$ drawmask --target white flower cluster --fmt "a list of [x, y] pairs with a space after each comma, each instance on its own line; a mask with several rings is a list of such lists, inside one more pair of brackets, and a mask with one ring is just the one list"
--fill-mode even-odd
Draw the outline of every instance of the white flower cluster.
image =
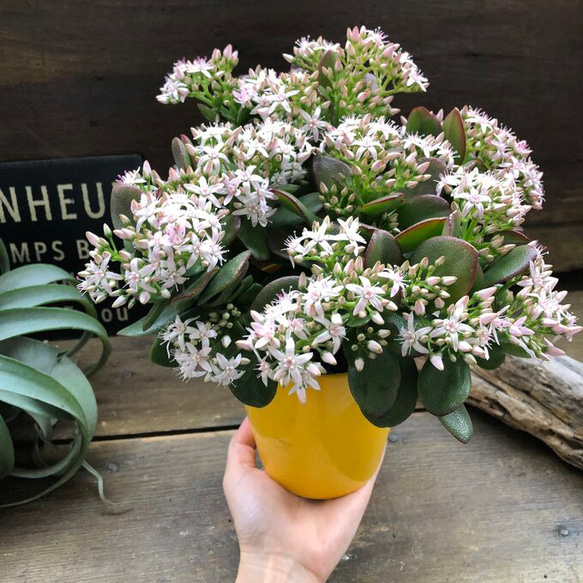
[[227, 386], [240, 378], [244, 373], [244, 367], [251, 362], [240, 354], [227, 356], [223, 353], [231, 344], [231, 339], [228, 333], [230, 321], [240, 316], [240, 312], [230, 304], [224, 314], [211, 314], [208, 322], [203, 321], [196, 317], [185, 319], [176, 316], [175, 321], [168, 326], [161, 335], [161, 339], [167, 346], [169, 356], [175, 360], [179, 367], [180, 374], [184, 380], [203, 377], [206, 382], [215, 382], [221, 385]]
[[464, 123], [469, 151], [485, 169], [501, 174], [510, 173], [523, 194], [526, 203], [536, 210], [540, 210], [544, 201], [544, 190], [542, 182], [542, 173], [534, 162], [530, 159], [531, 150], [525, 140], [519, 140], [510, 129], [503, 127], [496, 118], [491, 118], [479, 109], [467, 106], [460, 110]]
[[[510, 301], [506, 314], [507, 330], [506, 337], [509, 342], [518, 346], [531, 356], [545, 357], [545, 353], [556, 356], [564, 354], [562, 350], [555, 347], [554, 342], [563, 337], [571, 341], [574, 335], [580, 332], [583, 328], [577, 324], [577, 317], [569, 312], [570, 305], [562, 303], [568, 292], [555, 290], [558, 279], [552, 275], [552, 266], [545, 263], [543, 250], [535, 241], [530, 244], [536, 251], [536, 256], [530, 264], [529, 272], [517, 279], [516, 283], [521, 289], [514, 296], [510, 295]], [[546, 336], [551, 336], [551, 340]]]
[[361, 368], [365, 365], [362, 356], [380, 354], [390, 333], [385, 327], [383, 313], [397, 310], [396, 299], [404, 288], [403, 275], [399, 269], [379, 264], [365, 269], [362, 256], [365, 240], [359, 233], [358, 219], [338, 220], [338, 229], [334, 228], [327, 216], [320, 225], [314, 224], [313, 229], [304, 229], [301, 235], [292, 238], [285, 244], [293, 262], [306, 261], [312, 262], [312, 277], [300, 277], [299, 289], [283, 294], [260, 313], [251, 312], [253, 320], [244, 339], [238, 342], [239, 347], [254, 352], [259, 362], [258, 370], [265, 383], [271, 379], [285, 386], [291, 383], [290, 393], [297, 393], [300, 400], [305, 401], [307, 388], [319, 388], [317, 378], [324, 370], [321, 362], [331, 365], [337, 364], [335, 356], [347, 335], [347, 326], [358, 326], [358, 333], [352, 349], [357, 352], [356, 365]]
[[231, 73], [238, 63], [238, 53], [232, 49], [230, 44], [222, 51], [215, 49], [210, 59], [203, 57], [198, 57], [193, 60], [184, 59], [175, 63], [172, 72], [167, 76], [158, 96], [157, 100], [165, 104], [174, 104], [183, 102], [189, 97], [195, 97], [208, 106], [212, 106], [214, 102], [214, 92], [218, 90], [224, 91], [226, 86], [227, 91], [232, 91], [234, 83]]
[[525, 203], [522, 190], [510, 173], [481, 172], [476, 168], [471, 169], [461, 165], [452, 173], [441, 177], [437, 187], [438, 193], [445, 192], [453, 199], [452, 210], [460, 212], [460, 237], [473, 245], [487, 262], [507, 252], [514, 246], [504, 244], [503, 232], [514, 230], [521, 226], [532, 206]]
[[329, 192], [325, 185], [319, 185], [327, 204], [326, 209], [335, 211], [338, 216], [350, 216], [357, 206], [389, 194], [401, 192], [414, 188], [421, 183], [431, 179], [431, 174], [426, 173], [431, 164], [429, 157], [442, 162], [445, 169], [450, 170], [454, 167], [454, 155], [451, 145], [443, 139], [443, 133], [439, 137], [408, 134], [404, 128], [382, 117], [374, 118], [369, 114], [362, 116], [348, 116], [336, 127], [327, 132], [320, 148], [323, 153], [338, 159], [350, 166], [350, 174], [341, 178], [341, 189], [334, 185]]
[[[116, 236], [132, 245], [132, 253], [125, 249], [117, 251], [109, 227], [104, 228], [106, 238], [87, 233], [88, 239], [95, 247], [90, 253], [91, 259], [79, 275], [83, 279], [78, 287], [82, 291], [87, 292], [96, 303], [109, 297], [115, 297], [114, 308], [129, 303], [131, 307], [137, 300], [144, 305], [153, 299], [170, 298], [172, 290], [185, 282], [190, 270], [209, 271], [223, 261], [224, 248], [220, 245], [223, 234], [220, 220], [228, 211], [213, 211], [210, 203], [184, 193], [175, 192], [158, 195], [154, 193], [143, 193], [131, 203], [132, 219], [124, 217], [125, 227], [113, 231]], [[108, 270], [110, 260], [121, 262], [121, 275]]]

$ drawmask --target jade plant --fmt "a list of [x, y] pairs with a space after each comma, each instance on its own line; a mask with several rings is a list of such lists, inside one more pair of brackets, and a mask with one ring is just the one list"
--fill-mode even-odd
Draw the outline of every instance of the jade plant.
[[285, 58], [291, 68], [282, 74], [259, 66], [237, 77], [237, 52], [229, 46], [207, 58], [177, 61], [157, 97], [163, 103], [194, 101], [208, 122], [172, 140], [174, 164], [164, 179], [147, 164], [120, 177], [111, 192], [113, 230], [106, 225], [103, 236], [87, 234], [94, 248], [78, 287], [98, 302], [111, 297], [116, 305], [152, 304], [150, 313], [121, 332], [127, 335], [157, 334], [150, 355], [159, 364], [177, 368], [184, 379], [198, 378], [228, 386], [239, 400], [256, 408], [268, 405], [280, 384], [305, 402], [321, 374], [347, 371], [351, 393], [367, 420], [380, 427], [398, 425], [412, 413], [418, 398], [459, 441], [467, 442], [473, 429], [464, 404], [471, 390], [470, 364], [495, 369], [507, 355], [544, 358], [562, 353], [553, 343], [560, 337], [572, 338], [580, 329], [557, 287], [542, 246], [528, 238], [522, 227], [528, 211], [541, 209], [544, 197], [541, 171], [531, 159], [529, 145], [482, 111], [468, 105], [445, 114], [418, 107], [397, 121], [393, 98], [400, 93], [427, 91], [428, 82], [409, 55], [378, 30], [348, 29], [345, 45], [303, 38]]
[[[75, 288], [75, 277], [57, 266], [45, 264], [25, 265], [11, 270], [5, 247], [0, 240], [0, 367], [0, 480], [8, 476], [33, 481], [40, 485], [17, 498], [5, 504], [4, 496], [0, 497], [0, 507], [11, 506], [34, 500], [59, 487], [72, 477], [85, 462], [85, 458], [96, 428], [97, 412], [95, 397], [87, 377], [99, 370], [109, 357], [110, 346], [106, 331], [96, 318], [95, 308], [90, 300]], [[100, 358], [85, 374], [70, 358], [94, 335], [100, 338], [103, 348]], [[55, 459], [53, 455], [46, 455], [53, 441], [54, 429], [59, 422], [67, 422], [72, 433], [63, 455]], [[60, 350], [53, 344], [44, 342], [38, 338], [56, 331], [67, 331], [80, 336], [67, 351]], [[21, 445], [14, 445], [19, 437]], [[22, 423], [27, 418], [30, 424]], [[31, 432], [24, 433], [28, 426]]]

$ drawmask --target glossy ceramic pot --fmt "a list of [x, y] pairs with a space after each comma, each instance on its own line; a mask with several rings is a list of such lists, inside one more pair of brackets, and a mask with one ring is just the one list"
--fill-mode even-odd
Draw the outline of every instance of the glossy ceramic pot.
[[381, 459], [387, 440], [389, 429], [375, 427], [363, 416], [351, 395], [346, 374], [320, 376], [321, 391], [307, 389], [307, 403], [302, 404], [295, 395], [288, 395], [288, 389], [280, 386], [272, 402], [264, 408], [246, 407], [262, 462], [267, 473], [288, 490], [303, 497], [315, 499], [335, 498], [357, 490], [373, 475]]

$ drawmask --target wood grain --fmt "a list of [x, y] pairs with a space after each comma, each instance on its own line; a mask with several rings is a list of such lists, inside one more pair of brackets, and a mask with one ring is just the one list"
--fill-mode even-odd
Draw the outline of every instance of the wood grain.
[[122, 153], [142, 153], [162, 170], [170, 164], [170, 139], [201, 120], [191, 103], [182, 107], [164, 107], [153, 99], [172, 62], [182, 57], [209, 54], [213, 47], [232, 42], [241, 52], [241, 72], [258, 63], [282, 69], [285, 65], [279, 54], [288, 51], [296, 38], [308, 34], [341, 41], [347, 25], [379, 26], [411, 52], [432, 83], [428, 95], [402, 97], [397, 105], [406, 112], [419, 102], [435, 109], [468, 103], [479, 106], [509, 125], [534, 148], [535, 158], [545, 172], [548, 195], [546, 210], [532, 215], [531, 224], [583, 223], [583, 137], [583, 110], [578, 106], [583, 87], [580, 65], [583, 57], [583, 5], [581, 0], [557, 0], [550, 9], [546, 0], [504, 0], [430, 3], [423, 0], [353, 3], [325, 0], [318, 2], [269, 3], [265, 0], [230, 1], [176, 0], [170, 3], [145, 0], [82, 2], [75, 0], [42, 3], [35, 0], [3, 0], [0, 9], [0, 110], [4, 113], [0, 131], [0, 160], [27, 159]]
[[[512, 583], [526, 582], [579, 583], [583, 575], [581, 548], [583, 541], [583, 474], [564, 465], [538, 442], [473, 410], [477, 435], [467, 447], [455, 442], [430, 415], [416, 412], [408, 424], [395, 430], [373, 497], [356, 539], [330, 581], [436, 583], [451, 582]], [[238, 555], [236, 539], [220, 486], [229, 432], [96, 442], [88, 460], [105, 475], [107, 495], [113, 500], [126, 502], [134, 508], [126, 514], [110, 515], [96, 496], [94, 480], [85, 472], [42, 502], [0, 512], [0, 581], [42, 581], [46, 583], [109, 582], [217, 582], [234, 580]]]
[[567, 462], [583, 470], [583, 364], [567, 356], [558, 358], [553, 358], [548, 362], [527, 360], [508, 356], [503, 364], [493, 372], [474, 367], [472, 371], [472, 390], [468, 402], [476, 406], [513, 427], [527, 432], [542, 440]]

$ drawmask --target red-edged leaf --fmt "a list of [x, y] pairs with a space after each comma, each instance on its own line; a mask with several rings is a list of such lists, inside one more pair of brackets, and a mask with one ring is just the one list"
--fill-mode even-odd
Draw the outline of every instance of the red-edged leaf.
[[392, 211], [398, 208], [403, 202], [405, 198], [405, 195], [401, 193], [394, 193], [369, 202], [359, 207], [359, 211], [367, 216], [374, 217], [386, 212]]
[[350, 166], [344, 162], [333, 157], [320, 154], [316, 154], [313, 158], [312, 169], [316, 185], [319, 190], [322, 183], [329, 189], [335, 184], [341, 183], [343, 178], [350, 175]]
[[403, 262], [403, 257], [400, 246], [392, 235], [386, 231], [380, 229], [376, 229], [373, 233], [366, 249], [364, 261], [366, 267], [371, 267], [375, 265], [377, 261], [386, 265], [399, 265]]
[[466, 155], [466, 135], [464, 123], [458, 108], [454, 108], [446, 117], [443, 122], [443, 130], [446, 138], [452, 145], [457, 154], [456, 157], [456, 162], [462, 164]]
[[283, 207], [301, 217], [308, 226], [312, 226], [313, 223], [319, 221], [318, 217], [297, 198], [293, 195], [282, 190], [272, 189], [273, 193], [277, 196], [280, 203]]
[[442, 130], [441, 123], [435, 115], [424, 107], [420, 106], [413, 109], [411, 112], [407, 121], [406, 129], [408, 133], [415, 134], [419, 134], [423, 136], [431, 135], [438, 136]]
[[447, 218], [437, 218], [427, 219], [409, 227], [400, 233], [395, 237], [401, 248], [404, 253], [409, 253], [413, 251], [424, 241], [441, 233]]
[[424, 241], [415, 251], [410, 259], [411, 263], [418, 263], [426, 256], [432, 264], [441, 257], [445, 256], [445, 262], [435, 270], [434, 274], [440, 276], [456, 276], [457, 280], [453, 285], [446, 287], [451, 296], [447, 302], [452, 303], [468, 293], [473, 286], [478, 268], [479, 255], [476, 249], [466, 241], [448, 236], [437, 236]]
[[442, 197], [434, 195], [422, 195], [406, 200], [397, 210], [399, 228], [404, 229], [409, 227], [423, 220], [433, 218], [448, 217], [451, 212], [450, 204]]
[[489, 287], [497, 283], [503, 283], [526, 271], [529, 267], [530, 263], [536, 256], [536, 251], [533, 247], [526, 245], [522, 245], [513, 249], [506, 255], [494, 261], [484, 273], [484, 278], [483, 287]]

